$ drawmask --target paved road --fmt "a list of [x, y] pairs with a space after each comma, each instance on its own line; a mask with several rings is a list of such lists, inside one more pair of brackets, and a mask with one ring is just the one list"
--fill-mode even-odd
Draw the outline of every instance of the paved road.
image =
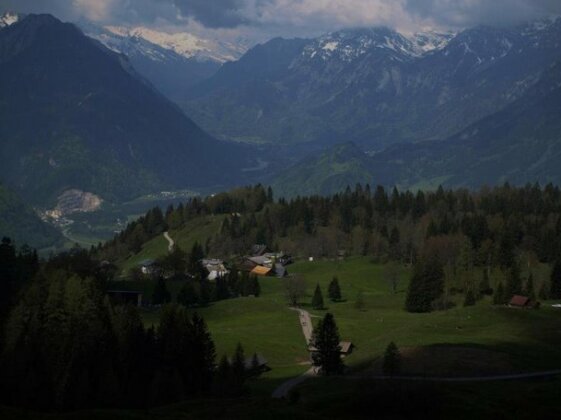
[[170, 237], [169, 233], [167, 231], [163, 234], [168, 243], [169, 243], [168, 247], [168, 251], [171, 252], [172, 252], [175, 244], [174, 240]]
[[[286, 398], [290, 390], [295, 386], [300, 384], [309, 378], [317, 375], [316, 369], [313, 367], [301, 375], [291, 379], [283, 383], [275, 389], [272, 395], [273, 398]], [[309, 312], [299, 308], [289, 308], [296, 311], [297, 311], [299, 315], [300, 324], [306, 341], [306, 345], [309, 345], [312, 337], [313, 327], [312, 321]]]
[[561, 375], [561, 369], [556, 370], [544, 371], [539, 372], [515, 374], [486, 376], [470, 377], [437, 377], [415, 376], [377, 376], [357, 375], [353, 378], [378, 379], [383, 380], [388, 379], [408, 381], [419, 381], [442, 382], [478, 382], [495, 381], [518, 380], [551, 377]]
[[301, 384], [309, 378], [316, 375], [315, 368], [312, 367], [302, 375], [298, 376], [287, 381], [283, 383], [273, 391], [272, 397], [277, 399], [286, 398], [288, 395], [290, 390], [297, 385]]

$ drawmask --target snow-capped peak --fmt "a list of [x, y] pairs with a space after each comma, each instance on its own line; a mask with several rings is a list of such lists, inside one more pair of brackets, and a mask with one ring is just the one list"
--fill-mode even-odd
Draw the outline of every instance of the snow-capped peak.
[[20, 16], [16, 13], [10, 12], [8, 12], [0, 16], [0, 28], [3, 28], [11, 25], [18, 22], [20, 20]]
[[142, 39], [165, 49], [174, 51], [178, 55], [188, 58], [196, 58], [202, 60], [208, 60], [222, 63], [239, 59], [247, 50], [248, 46], [242, 43], [236, 44], [201, 38], [189, 33], [184, 32], [176, 33], [170, 33], [158, 31], [143, 27], [136, 27], [108, 26], [104, 28], [110, 32], [121, 37], [129, 38]]
[[325, 60], [336, 57], [344, 61], [350, 61], [374, 50], [384, 50], [393, 54], [394, 59], [401, 60], [421, 56], [430, 51], [441, 49], [445, 47], [455, 34], [451, 33], [427, 32], [415, 34], [411, 36], [406, 36], [387, 28], [382, 27], [378, 28], [345, 30], [327, 34], [313, 41], [303, 52], [304, 57], [313, 58], [317, 57]]
[[408, 37], [411, 42], [416, 46], [421, 54], [430, 52], [440, 50], [446, 47], [452, 38], [453, 39], [457, 34], [453, 32], [447, 32], [427, 31], [425, 32], [418, 32]]

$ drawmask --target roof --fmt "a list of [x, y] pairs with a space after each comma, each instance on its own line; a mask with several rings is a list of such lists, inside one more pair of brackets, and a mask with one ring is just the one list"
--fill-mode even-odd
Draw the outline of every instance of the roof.
[[141, 267], [142, 266], [147, 267], [151, 266], [155, 264], [155, 260], [151, 259], [147, 259], [140, 262]]
[[345, 341], [343, 341], [339, 343], [340, 347], [341, 348], [340, 353], [345, 354], [347, 354], [351, 352], [353, 345], [351, 342]]
[[270, 264], [272, 263], [271, 259], [268, 258], [264, 256], [256, 256], [252, 257], [249, 257], [248, 260], [258, 265], [265, 265]]
[[252, 274], [261, 275], [265, 276], [269, 274], [271, 270], [271, 268], [260, 266], [256, 266], [251, 272]]
[[518, 295], [514, 295], [511, 300], [509, 304], [510, 305], [514, 306], [518, 306], [522, 307], [526, 306], [530, 303], [530, 299], [527, 297]]

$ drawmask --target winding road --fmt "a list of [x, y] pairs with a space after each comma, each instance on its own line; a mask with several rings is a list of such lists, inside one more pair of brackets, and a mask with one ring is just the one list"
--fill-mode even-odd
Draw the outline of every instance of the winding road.
[[[272, 394], [272, 397], [277, 399], [286, 398], [293, 387], [302, 383], [311, 377], [318, 375], [315, 367], [312, 367], [301, 375], [284, 382], [280, 386], [276, 388]], [[311, 341], [313, 330], [313, 324], [309, 312], [299, 308], [289, 308], [298, 312], [300, 323], [307, 346]]]
[[175, 245], [175, 244], [174, 240], [170, 237], [169, 233], [167, 231], [163, 233], [163, 234], [165, 238], [168, 242], [169, 243], [168, 247], [168, 251], [171, 252], [172, 252]]

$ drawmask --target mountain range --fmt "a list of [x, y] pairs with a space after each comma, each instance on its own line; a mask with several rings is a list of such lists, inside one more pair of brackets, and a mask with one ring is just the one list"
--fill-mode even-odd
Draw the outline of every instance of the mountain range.
[[275, 39], [251, 49], [237, 62], [227, 63], [212, 77], [193, 88], [180, 106], [199, 124], [217, 137], [252, 142], [283, 144], [306, 143], [324, 145], [350, 141], [369, 151], [379, 151], [393, 144], [447, 138], [476, 122], [503, 109], [520, 97], [537, 82], [547, 68], [561, 58], [561, 19], [551, 19], [507, 28], [477, 27], [457, 33], [431, 33], [406, 36], [387, 28], [359, 29], [335, 32], [315, 39]]
[[334, 193], [358, 182], [414, 189], [433, 189], [438, 186], [478, 188], [484, 185], [497, 185], [507, 182], [518, 185], [533, 182], [561, 184], [561, 61], [547, 69], [536, 84], [530, 88], [519, 98], [502, 110], [475, 123], [456, 134], [444, 140], [397, 144], [377, 153], [368, 155], [352, 143], [338, 145], [314, 156], [310, 156], [279, 174], [272, 183], [280, 195], [289, 196]]
[[164, 189], [176, 188], [225, 186], [243, 182], [243, 167], [254, 165], [242, 147], [218, 141], [205, 133], [135, 70], [126, 56], [110, 50], [99, 42], [86, 36], [74, 25], [62, 22], [49, 15], [30, 15], [20, 21], [0, 30], [0, 139], [0, 151], [3, 161], [0, 177], [9, 186], [15, 189], [28, 203], [49, 207], [63, 191], [73, 189], [94, 193], [104, 200], [117, 201]]

